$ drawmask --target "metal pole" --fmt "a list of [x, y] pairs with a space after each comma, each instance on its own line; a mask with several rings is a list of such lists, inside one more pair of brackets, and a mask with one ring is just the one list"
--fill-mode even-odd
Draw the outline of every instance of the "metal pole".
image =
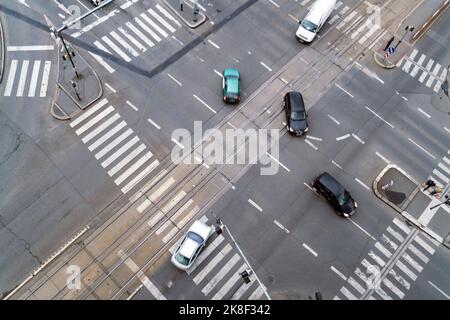
[[198, 0], [194, 0], [193, 17], [193, 21], [196, 22], [198, 21], [198, 15], [199, 11]]
[[404, 39], [408, 33], [409, 32], [410, 32], [414, 31], [414, 27], [407, 26], [405, 29], [405, 33], [404, 34], [397, 44], [394, 49], [398, 49], [397, 48]]
[[78, 79], [80, 78], [75, 66], [74, 61], [73, 63], [72, 57], [69, 51], [63, 38], [61, 33], [58, 34], [62, 42], [63, 46], [70, 61], [72, 65], [73, 71], [74, 69], [75, 74]]
[[268, 300], [272, 300], [267, 291], [265, 286], [262, 283], [254, 270], [249, 262], [246, 258], [239, 246], [232, 235], [227, 226], [223, 224], [227, 232], [238, 250], [248, 266], [252, 271], [252, 272], [255, 276], [256, 279], [260, 285], [263, 289], [266, 296]]

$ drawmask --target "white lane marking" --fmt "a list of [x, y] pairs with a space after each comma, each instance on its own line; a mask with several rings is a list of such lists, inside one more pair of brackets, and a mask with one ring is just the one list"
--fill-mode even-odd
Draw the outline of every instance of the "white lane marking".
[[345, 281], [347, 280], [347, 277], [341, 272], [336, 268], [333, 266], [332, 266], [329, 268]]
[[107, 83], [105, 81], [105, 86], [111, 91], [114, 93], [118, 92], [111, 86]]
[[319, 141], [323, 141], [323, 139], [321, 138], [316, 137], [308, 135], [305, 137], [308, 139]]
[[161, 128], [157, 123], [152, 120], [153, 119], [148, 118], [147, 121], [153, 125], [156, 129], [160, 130]]
[[[368, 279], [365, 274], [364, 272], [363, 272], [357, 267], [355, 271], [354, 272], [364, 283], [368, 283]], [[364, 259], [363, 259], [362, 263], [365, 267], [365, 263], [363, 262], [368, 262]]]
[[393, 129], [395, 128], [394, 126], [385, 120], [374, 111], [367, 106], [364, 107], [368, 110], [381, 120], [388, 125]]
[[438, 159], [435, 156], [425, 149], [418, 144], [414, 141], [412, 139], [408, 138], [409, 141], [415, 145], [425, 153], [435, 160]]
[[[152, 155], [152, 152], [148, 152], [144, 155], [129, 168], [120, 176], [115, 180], [113, 181], [117, 184], [115, 185], [120, 185], [121, 183], [127, 179], [140, 168], [151, 159]], [[157, 159], [154, 163], [158, 163]]]
[[[439, 162], [438, 167], [444, 171], [448, 174], [450, 175], [450, 169], [443, 164], [441, 162], [440, 164]], [[444, 158], [445, 160], [445, 157]]]
[[270, 72], [273, 70], [269, 67], [269, 66], [264, 63], [265, 62], [260, 61], [260, 64]]
[[208, 43], [209, 43], [217, 49], [220, 49], [220, 46], [216, 44], [216, 43], [209, 39], [208, 38]]
[[186, 271], [188, 275], [192, 274], [197, 268], [197, 267], [201, 265], [203, 261], [205, 261], [208, 256], [223, 242], [225, 238], [221, 235], [218, 236], [218, 237], [214, 239], [214, 241], [205, 248], [199, 255], [194, 263], [191, 268]]
[[342, 300], [337, 296], [336, 296], [332, 299], [335, 300]]
[[172, 222], [169, 220], [166, 221], [157, 229], [155, 233], [157, 234], [155, 235], [159, 235], [170, 225], [171, 225]]
[[290, 231], [282, 225], [279, 221], [275, 220], [273, 221], [275, 225], [276, 224], [279, 228], [283, 230], [288, 234], [290, 233]]
[[294, 16], [290, 14], [287, 15], [297, 23], [299, 22], [299, 19]]
[[131, 62], [131, 58], [121, 49], [106, 36], [103, 36], [101, 39], [112, 49], [124, 60], [127, 62]]
[[448, 178], [439, 171], [440, 170], [434, 169], [432, 173], [439, 178], [446, 184], [448, 184], [450, 181], [450, 179]]
[[198, 95], [193, 94], [193, 97], [203, 104], [205, 106], [215, 114], [218, 113], [212, 108], [205, 102], [197, 96]]
[[342, 166], [341, 166], [338, 164], [333, 160], [330, 162], [341, 170], [343, 170]]
[[[151, 201], [147, 199], [146, 199], [135, 209], [140, 213], [142, 213], [145, 209], [151, 205]], [[148, 225], [152, 226], [156, 223], [151, 222], [150, 223], [151, 219], [148, 223]], [[162, 215], [162, 214], [159, 210], [157, 215]]]
[[[189, 199], [186, 203], [184, 203], [182, 207], [177, 210], [175, 214], [170, 217], [170, 220], [173, 222], [175, 222], [178, 217], [183, 214], [186, 209], [194, 203], [193, 199]], [[179, 227], [179, 225], [176, 226]]]
[[139, 53], [130, 45], [118, 34], [114, 31], [113, 30], [110, 34], [119, 44], [127, 50], [127, 52], [131, 53], [134, 57], [138, 57], [139, 55]]
[[170, 74], [169, 73], [167, 74], [169, 78], [171, 78], [174, 82], [180, 86], [182, 86], [182, 83], [179, 81], [174, 77]]
[[390, 269], [389, 272], [390, 276], [391, 274], [395, 280], [399, 283], [407, 290], [409, 290], [411, 286], [409, 282], [404, 278], [396, 273], [393, 269]]
[[353, 294], [344, 287], [342, 287], [340, 291], [342, 294], [350, 300], [358, 300]]
[[187, 222], [199, 212], [200, 208], [199, 206], [195, 206], [192, 210], [179, 221], [180, 222], [176, 224], [178, 228], [182, 228]]
[[280, 8], [280, 5], [275, 2], [272, 0], [268, 0], [271, 4], [278, 8]]
[[16, 96], [19, 97], [23, 96], [24, 89], [25, 87], [25, 83], [28, 71], [29, 61], [30, 60], [24, 60], [22, 64], [20, 75]]
[[420, 273], [423, 269], [423, 267], [418, 264], [409, 254], [405, 253], [402, 257], [409, 263], [409, 265], [413, 267], [416, 271]]
[[168, 37], [168, 33], [166, 32], [161, 28], [149, 17], [144, 13], [140, 14], [140, 16], [152, 27], [160, 34], [165, 38]]
[[402, 272], [403, 272], [414, 281], [417, 279], [417, 275], [413, 272], [405, 265], [399, 260], [398, 260], [396, 264]]
[[149, 200], [153, 202], [156, 202], [161, 196], [175, 181], [175, 179], [171, 177], [166, 181], [156, 190], [150, 195]]
[[[150, 47], [153, 47], [155, 44], [145, 35], [130, 22], [127, 22], [125, 25], [132, 31], [142, 40]], [[143, 24], [139, 19], [135, 18], [136, 22], [139, 24]], [[143, 29], [145, 30], [144, 27]]]
[[100, 138], [93, 143], [93, 144], [88, 147], [89, 151], [93, 151], [98, 147], [101, 145], [111, 137], [125, 127], [126, 125], [125, 121], [121, 121], [120, 123], [116, 125], [113, 129], [110, 130]]
[[402, 99], [407, 102], [408, 100], [406, 97], [402, 96], [401, 97]]
[[14, 83], [16, 71], [17, 71], [18, 60], [13, 59], [10, 65], [8, 77], [4, 93], [4, 96], [10, 96], [11, 94]]
[[401, 290], [390, 281], [386, 278], [385, 279], [384, 277], [383, 282], [386, 286], [389, 289], [401, 299], [403, 299], [405, 295]]
[[411, 76], [411, 77], [415, 78], [415, 77], [420, 70], [421, 70], [420, 67], [426, 58], [426, 55], [424, 54], [422, 54], [417, 63], [413, 69], [410, 74]]
[[358, 291], [360, 295], [362, 295], [364, 294], [365, 290], [356, 280], [351, 277], [349, 277], [348, 282], [352, 287]]
[[[137, 17], [134, 18], [134, 19], [137, 24], [146, 32], [157, 42], [161, 42], [162, 39], [151, 29], [145, 24]], [[153, 23], [144, 13], [140, 15], [143, 17], [145, 16], [148, 20]], [[131, 30], [131, 27], [130, 28]]]
[[147, 11], [161, 24], [172, 33], [173, 33], [177, 30], [175, 28], [166, 21], [158, 14], [152, 9], [148, 9]]
[[70, 125], [72, 128], [76, 126], [104, 106], [108, 103], [108, 100], [105, 98], [103, 99], [97, 103], [87, 111], [70, 123]]
[[251, 199], [249, 197], [248, 202], [255, 207], [258, 211], [262, 212], [263, 210], [262, 208]]
[[224, 298], [224, 297], [227, 293], [237, 282], [241, 278], [240, 273], [242, 273], [246, 268], [246, 264], [242, 264], [236, 273], [233, 273], [232, 277], [228, 280], [212, 298], [211, 300], [220, 300]]
[[213, 70], [219, 77], [223, 78], [223, 74], [218, 71], [215, 69]]
[[56, 0], [53, 0], [59, 8], [67, 14], [70, 15], [72, 14], [65, 6]]
[[45, 97], [47, 92], [48, 83], [50, 74], [51, 65], [51, 61], [45, 61], [42, 79], [41, 84], [40, 93], [40, 97]]
[[180, 190], [165, 206], [161, 208], [161, 210], [163, 213], [167, 213], [175, 207], [187, 194], [184, 190]]
[[336, 138], [336, 141], [340, 141], [350, 138], [351, 136], [350, 134], [346, 134], [346, 135]]
[[403, 242], [404, 240], [403, 236], [399, 235], [401, 234], [399, 233], [394, 230], [389, 226], [388, 225], [387, 231], [395, 238], [400, 242]]
[[21, 51], [49, 51], [54, 50], [54, 46], [52, 45], [34, 45], [32, 46], [7, 46], [7, 50], [8, 52]]
[[370, 250], [368, 254], [380, 267], [384, 267], [386, 263], [383, 259], [373, 252], [373, 250]]
[[109, 106], [109, 107], [105, 109], [100, 113], [86, 123], [81, 127], [74, 132], [78, 135], [80, 135], [82, 134], [93, 126], [97, 123], [115, 110], [113, 106]]
[[414, 239], [418, 244], [428, 252], [431, 254], [434, 254], [435, 250], [423, 240], [420, 236], [416, 236]]
[[143, 272], [139, 270], [139, 268], [134, 261], [130, 258], [126, 258], [126, 255], [123, 250], [119, 250], [118, 254], [121, 259], [128, 267], [139, 279], [142, 283], [157, 300], [167, 300], [166, 298], [154, 284], [147, 278]]
[[131, 103], [131, 102], [127, 100], [126, 103], [128, 105], [133, 109], [136, 111], [138, 111], [138, 108]]
[[407, 248], [411, 251], [411, 252], [421, 259], [424, 263], [428, 263], [429, 262], [429, 258], [424, 254], [417, 248], [412, 244]]
[[140, 140], [137, 136], [135, 136], [124, 145], [115, 152], [104, 161], [101, 164], [102, 167], [105, 168], [107, 167], [125, 152], [128, 150]]
[[127, 31], [121, 27], [119, 27], [118, 30], [129, 40], [143, 53], [147, 51], [147, 49], [134, 37]]
[[37, 83], [39, 72], [41, 62], [40, 60], [36, 60], [35, 62], [34, 60], [34, 65], [33, 67], [31, 80], [28, 95], [30, 97], [34, 97], [37, 85]]
[[364, 145], [366, 143], [361, 139], [355, 134], [352, 134], [352, 137], [362, 144]]
[[89, 53], [93, 58], [97, 60], [97, 62], [101, 65], [110, 73], [111, 73], [115, 72], [115, 69], [111, 67], [108, 63], [104, 61], [102, 57], [89, 51]]
[[159, 165], [159, 161], [157, 160], [155, 160], [147, 167], [143, 170], [134, 178], [120, 190], [125, 194], [129, 191], [138, 183], [151, 172]]
[[377, 240], [368, 232], [358, 224], [351, 219], [349, 217], [348, 220], [358, 228], [364, 233], [369, 236], [369, 237], [375, 241]]
[[354, 96], [349, 92], [342, 87], [338, 84], [335, 84], [335, 86], [342, 90], [342, 91], [348, 95], [352, 98], [354, 98]]
[[201, 282], [224, 257], [230, 252], [232, 248], [230, 244], [227, 244], [207, 265], [194, 277], [193, 282], [197, 285]]
[[[86, 9], [89, 11], [91, 9], [88, 7], [79, 0], [76, 1]], [[98, 19], [99, 19], [98, 14], [97, 16], [94, 12], [93, 15]]]
[[156, 4], [156, 8], [164, 15], [170, 20], [175, 23], [178, 27], [182, 27], [181, 23], [176, 19], [159, 4]]
[[328, 116], [332, 121], [338, 125], [340, 125], [340, 122], [337, 120], [332, 116], [328, 114]]
[[312, 190], [312, 188], [309, 184], [308, 185], [305, 181], [304, 184], [307, 188], [313, 192], [315, 192], [313, 188]]
[[177, 233], [178, 229], [177, 227], [173, 227], [163, 238], [162, 240], [164, 244], [165, 243], [166, 243], [170, 241], [176, 233]]
[[376, 248], [381, 252], [389, 259], [392, 255], [392, 253], [384, 247], [381, 243], [377, 242], [376, 241], [375, 248]]
[[431, 116], [422, 109], [421, 109], [419, 106], [418, 111], [428, 118], [431, 119]]
[[98, 127], [92, 131], [83, 138], [81, 139], [83, 143], [86, 143], [96, 136], [101, 132], [107, 128], [112, 124], [119, 119], [120, 119], [120, 115], [116, 113], [106, 121], [103, 123]]
[[411, 231], [409, 227], [402, 221], [397, 218], [396, 217], [393, 221], [395, 225], [397, 225], [401, 230], [407, 234]]
[[375, 152], [375, 154], [385, 162], [388, 164], [392, 163], [391, 162], [381, 154], [379, 152]]
[[276, 162], [278, 164], [288, 172], [291, 172], [289, 168], [288, 168], [277, 159], [270, 154], [271, 153], [266, 152], [266, 155]]
[[316, 151], [318, 151], [318, 147], [316, 147], [313, 143], [306, 139], [305, 138], [305, 142], [312, 148]]
[[240, 259], [239, 253], [235, 253], [231, 259], [226, 262], [228, 263], [224, 265], [220, 270], [204, 287], [201, 291], [206, 296], [213, 290], [218, 283], [237, 263]]
[[[124, 158], [108, 171], [109, 176], [113, 176], [123, 168], [131, 161], [135, 158], [142, 152], [146, 149], [146, 145], [142, 143]], [[123, 150], [122, 153], [124, 152]]]
[[307, 245], [307, 244], [304, 243], [301, 245], [313, 255], [316, 257], [318, 256], [317, 252], [312, 249], [312, 248]]
[[427, 282], [439, 292], [446, 297], [447, 300], [450, 300], [450, 296], [448, 295], [442, 290], [433, 283], [430, 281]]
[[181, 149], [182, 149], [186, 148], [178, 141], [173, 138], [172, 137], [171, 141], [178, 145]]

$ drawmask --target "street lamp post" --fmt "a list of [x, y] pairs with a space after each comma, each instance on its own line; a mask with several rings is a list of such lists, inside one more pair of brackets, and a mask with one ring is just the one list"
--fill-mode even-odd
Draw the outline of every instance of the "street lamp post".
[[414, 26], [406, 26], [404, 35], [402, 37], [394, 48], [394, 49], [398, 49], [397, 48], [404, 39], [408, 33], [409, 32], [413, 32], [415, 28]]

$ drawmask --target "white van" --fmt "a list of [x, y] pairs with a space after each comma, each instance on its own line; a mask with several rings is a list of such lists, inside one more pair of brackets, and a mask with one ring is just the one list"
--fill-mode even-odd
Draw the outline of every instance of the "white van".
[[321, 28], [325, 23], [331, 14], [334, 9], [336, 4], [336, 0], [317, 0], [310, 11], [302, 21], [300, 21], [300, 25], [296, 33], [296, 36], [299, 41], [311, 43], [312, 42]]

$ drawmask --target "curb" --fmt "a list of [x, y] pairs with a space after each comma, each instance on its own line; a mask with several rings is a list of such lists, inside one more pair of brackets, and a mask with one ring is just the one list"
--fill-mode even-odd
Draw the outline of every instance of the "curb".
[[[383, 68], [388, 69], [392, 69], [396, 67], [396, 65], [392, 63], [389, 65], [387, 65], [379, 61], [379, 59], [381, 55], [379, 52], [374, 52], [374, 56], [373, 56], [376, 63], [378, 65]], [[385, 61], [388, 61], [384, 59], [382, 59]]]
[[3, 74], [5, 63], [5, 41], [1, 19], [0, 20], [0, 31], [1, 53], [0, 72], [0, 83], [2, 82]]
[[413, 36], [411, 40], [416, 41], [419, 39], [424, 35], [437, 19], [441, 18], [440, 17], [446, 10], [450, 5], [450, 0], [446, 0], [442, 6], [425, 22]]
[[[174, 8], [167, 0], [162, 0], [165, 5], [170, 8], [170, 10], [180, 18], [186, 25], [192, 29], [194, 29], [198, 27], [206, 21], [207, 18], [200, 10], [199, 15], [199, 20], [195, 23], [191, 23], [187, 20], [176, 10]], [[186, 5], [193, 9], [193, 8], [190, 3], [183, 3]]]

